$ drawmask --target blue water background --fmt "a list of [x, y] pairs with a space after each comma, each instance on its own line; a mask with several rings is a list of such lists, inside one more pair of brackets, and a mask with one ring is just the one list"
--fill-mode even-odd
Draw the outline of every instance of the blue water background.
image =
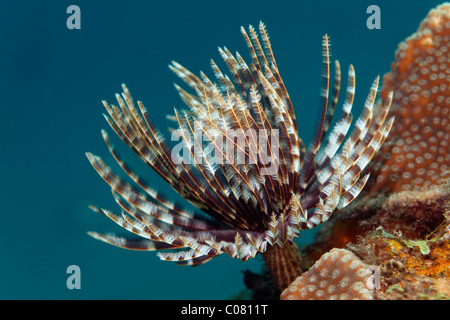
[[[150, 111], [154, 123], [165, 130], [169, 124], [164, 115], [173, 112], [173, 107], [184, 107], [172, 84], [181, 82], [167, 67], [171, 60], [176, 60], [197, 73], [201, 70], [212, 76], [209, 64], [211, 57], [225, 69], [217, 50], [217, 46], [225, 46], [233, 52], [237, 50], [248, 59], [239, 28], [264, 21], [267, 26], [280, 70], [294, 104], [300, 133], [305, 141], [310, 140], [317, 115], [321, 77], [321, 40], [326, 32], [332, 39], [332, 58], [340, 60], [345, 82], [348, 65], [352, 63], [356, 70], [357, 86], [354, 115], [358, 114], [374, 78], [389, 71], [398, 43], [417, 30], [420, 22], [439, 1], [365, 1], [241, 1], [38, 1], [2, 1], [0, 11], [0, 299], [221, 299], [230, 298], [244, 288], [241, 271], [247, 269], [257, 272], [261, 269], [261, 257], [245, 263], [223, 255], [200, 267], [179, 267], [172, 263], [160, 261], [153, 253], [128, 251], [104, 244], [88, 237], [87, 230], [125, 234], [113, 222], [89, 210], [87, 206], [93, 204], [119, 212], [108, 187], [88, 163], [84, 153], [90, 151], [103, 157], [108, 164], [114, 163], [101, 138], [100, 129], [108, 129], [115, 145], [129, 157], [143, 176], [162, 192], [175, 199], [177, 195], [156, 175], [139, 162], [112, 133], [103, 117], [102, 98], [112, 102], [122, 83], [126, 83], [135, 98], [143, 101]], [[67, 8], [71, 3], [81, 7], [81, 30], [68, 30], [66, 26]], [[81, 270], [81, 290], [69, 290], [66, 286], [66, 267], [77, 264]], [[381, 8], [381, 30], [368, 30], [366, 8], [373, 3]], [[301, 245], [311, 241], [312, 232], [305, 232], [300, 239]]]

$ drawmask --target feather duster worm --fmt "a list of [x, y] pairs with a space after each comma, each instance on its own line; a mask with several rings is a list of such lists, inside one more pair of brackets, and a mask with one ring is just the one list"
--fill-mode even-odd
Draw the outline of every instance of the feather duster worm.
[[135, 103], [124, 84], [122, 95], [116, 95], [118, 106], [103, 103], [107, 111], [106, 120], [119, 137], [151, 168], [156, 172], [182, 196], [204, 213], [192, 213], [182, 209], [153, 190], [143, 178], [137, 175], [112, 146], [106, 132], [102, 131], [103, 137], [113, 157], [134, 183], [130, 183], [118, 175], [96, 155], [87, 152], [88, 159], [99, 174], [110, 186], [115, 199], [122, 209], [121, 215], [105, 209], [91, 208], [105, 215], [124, 228], [141, 237], [137, 240], [93, 232], [88, 233], [95, 238], [118, 247], [139, 250], [167, 250], [157, 253], [161, 259], [184, 265], [199, 265], [223, 253], [246, 261], [260, 253], [282, 290], [301, 272], [293, 241], [302, 231], [326, 221], [335, 210], [347, 206], [360, 193], [369, 176], [361, 174], [387, 137], [393, 122], [393, 117], [387, 117], [392, 93], [374, 116], [374, 106], [379, 79], [374, 81], [361, 114], [351, 134], [348, 133], [352, 120], [351, 110], [355, 91], [355, 73], [353, 67], [349, 68], [346, 95], [341, 114], [329, 133], [329, 129], [337, 105], [340, 88], [340, 64], [335, 62], [334, 88], [330, 88], [330, 65], [329, 38], [325, 35], [323, 39], [323, 83], [321, 91], [320, 117], [312, 140], [307, 149], [299, 136], [293, 105], [280, 75], [265, 26], [261, 22], [258, 33], [253, 27], [241, 30], [250, 53], [250, 64], [237, 53], [233, 55], [227, 48], [218, 49], [231, 75], [226, 75], [211, 61], [216, 84], [202, 72], [198, 77], [176, 62], [172, 62], [170, 68], [194, 92], [190, 93], [179, 87], [175, 88], [190, 110], [183, 112], [175, 110], [175, 118], [179, 128], [174, 132], [182, 141], [181, 145], [171, 146], [150, 120], [147, 108], [140, 102]]

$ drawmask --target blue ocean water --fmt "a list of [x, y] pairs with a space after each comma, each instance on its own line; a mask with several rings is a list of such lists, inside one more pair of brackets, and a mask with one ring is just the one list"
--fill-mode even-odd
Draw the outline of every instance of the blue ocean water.
[[[89, 151], [103, 157], [108, 164], [114, 163], [101, 139], [100, 128], [108, 129], [115, 145], [131, 158], [135, 158], [112, 133], [103, 117], [102, 99], [112, 102], [122, 83], [126, 83], [136, 100], [142, 100], [150, 111], [154, 123], [163, 129], [170, 125], [164, 115], [173, 113], [173, 107], [184, 108], [171, 83], [182, 83], [166, 67], [173, 59], [195, 72], [203, 71], [212, 76], [209, 64], [211, 58], [219, 63], [221, 59], [216, 47], [223, 46], [248, 58], [239, 28], [264, 21], [268, 29], [279, 68], [294, 104], [300, 133], [306, 142], [310, 139], [317, 114], [321, 76], [321, 40], [326, 32], [331, 38], [333, 59], [340, 59], [344, 77], [349, 64], [353, 64], [356, 71], [357, 87], [354, 114], [358, 114], [374, 78], [389, 71], [398, 43], [417, 30], [420, 22], [440, 1], [401, 0], [290, 1], [286, 0], [272, 1], [170, 1], [154, 3], [147, 1], [19, 1], [2, 1], [0, 13], [0, 155], [0, 299], [221, 299], [230, 298], [244, 288], [241, 270], [248, 269], [258, 272], [263, 264], [260, 257], [244, 263], [223, 255], [199, 267], [179, 267], [172, 263], [160, 261], [153, 253], [129, 251], [106, 245], [87, 236], [89, 230], [123, 233], [114, 223], [88, 209], [90, 203], [119, 212], [108, 187], [89, 164], [84, 153]], [[134, 159], [139, 172], [169, 197], [177, 198], [176, 194], [153, 172]], [[81, 11], [81, 29], [69, 30], [66, 25], [68, 5], [78, 5]], [[68, 265], [78, 265], [81, 271], [81, 289], [69, 290], [66, 285]], [[377, 5], [381, 11], [381, 29], [367, 29], [368, 5]], [[305, 232], [300, 238], [300, 245], [311, 241], [313, 232]]]

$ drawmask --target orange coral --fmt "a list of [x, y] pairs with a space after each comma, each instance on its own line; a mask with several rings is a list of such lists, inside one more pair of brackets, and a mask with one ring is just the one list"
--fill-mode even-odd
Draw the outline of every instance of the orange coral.
[[400, 44], [395, 56], [396, 60], [392, 65], [392, 71], [384, 76], [381, 96], [384, 101], [391, 90], [394, 94], [391, 111], [396, 117], [389, 136], [373, 163], [371, 174], [375, 179], [369, 193], [381, 193], [388, 194], [392, 192], [410, 191], [427, 191], [432, 186], [441, 184], [449, 177], [450, 162], [450, 3], [445, 3], [432, 10], [422, 22], [417, 32]]
[[374, 298], [374, 291], [372, 279], [372, 268], [363, 262], [353, 253], [344, 249], [334, 249], [329, 252], [325, 253], [310, 269], [295, 280], [288, 288], [284, 290], [281, 296], [281, 300], [306, 300], [310, 299], [317, 300], [348, 300], [352, 299], [365, 300], [370, 300]]
[[432, 277], [444, 277], [448, 279], [450, 278], [450, 260], [449, 256], [450, 248], [450, 243], [446, 242], [433, 246], [431, 251], [429, 255], [427, 256], [425, 262], [418, 259], [410, 258], [410, 262], [411, 266], [415, 269], [417, 273]]
[[[450, 243], [444, 239], [442, 234], [439, 237], [429, 241], [420, 241], [429, 248], [429, 254], [424, 254], [417, 245], [410, 245], [415, 242], [398, 237], [392, 238], [387, 238], [383, 236], [368, 237], [361, 246], [360, 250], [372, 253], [381, 269], [380, 287], [376, 292], [376, 299], [442, 299], [449, 298], [449, 293], [450, 283], [449, 279], [450, 273], [450, 254], [449, 256]], [[446, 225], [442, 225], [444, 230]]]

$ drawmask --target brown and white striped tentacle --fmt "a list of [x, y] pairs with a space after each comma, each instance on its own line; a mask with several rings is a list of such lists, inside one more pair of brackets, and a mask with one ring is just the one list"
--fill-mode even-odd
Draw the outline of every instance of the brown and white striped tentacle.
[[330, 69], [330, 53], [329, 49], [330, 43], [327, 35], [325, 35], [323, 39], [323, 71], [322, 76], [323, 82], [320, 94], [321, 101], [319, 121], [317, 125], [311, 142], [307, 150], [299, 179], [299, 189], [301, 193], [306, 190], [311, 180], [314, 176], [315, 168], [315, 158], [318, 151], [319, 151], [324, 134], [324, 129], [328, 127], [325, 121], [331, 121], [331, 118], [327, 118], [328, 99], [329, 93]]

